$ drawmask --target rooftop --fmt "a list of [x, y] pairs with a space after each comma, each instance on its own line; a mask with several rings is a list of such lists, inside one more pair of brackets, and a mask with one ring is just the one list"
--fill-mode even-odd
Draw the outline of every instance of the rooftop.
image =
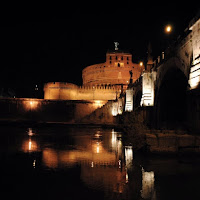
[[107, 54], [109, 53], [110, 55], [111, 53], [114, 54], [118, 53], [131, 54], [128, 50], [109, 50], [108, 49]]

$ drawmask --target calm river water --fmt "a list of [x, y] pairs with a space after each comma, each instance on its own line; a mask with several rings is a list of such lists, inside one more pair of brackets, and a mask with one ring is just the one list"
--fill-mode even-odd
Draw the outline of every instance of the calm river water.
[[3, 199], [80, 199], [91, 199], [95, 200], [102, 199], [123, 199], [127, 200], [132, 199], [152, 199], [156, 200], [189, 199], [200, 199], [200, 163], [198, 158], [187, 157], [181, 158], [162, 156], [147, 157], [133, 153], [133, 146], [123, 146], [121, 134], [113, 129], [89, 128], [50, 127], [46, 128], [0, 127], [0, 179], [1, 185], [0, 189]]

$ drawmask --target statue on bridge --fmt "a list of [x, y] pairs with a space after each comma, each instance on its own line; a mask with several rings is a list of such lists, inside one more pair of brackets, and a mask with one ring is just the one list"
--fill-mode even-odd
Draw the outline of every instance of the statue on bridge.
[[129, 71], [130, 76], [130, 80], [129, 83], [132, 84], [133, 82], [133, 78], [132, 80], [133, 74], [132, 70]]

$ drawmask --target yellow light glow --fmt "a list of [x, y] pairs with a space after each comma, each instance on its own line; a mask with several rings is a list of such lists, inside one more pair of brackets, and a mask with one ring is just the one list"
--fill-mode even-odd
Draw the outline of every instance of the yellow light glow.
[[98, 108], [102, 107], [104, 105], [102, 101], [98, 100], [95, 101], [95, 106]]
[[33, 166], [35, 169], [36, 164], [36, 160], [34, 160], [33, 162]]
[[31, 151], [32, 143], [31, 138], [29, 141], [29, 151]]
[[29, 136], [33, 136], [34, 132], [33, 134], [32, 128], [28, 128], [28, 134]]
[[99, 146], [97, 146], [97, 153], [99, 153]]
[[118, 113], [116, 112], [118, 111], [113, 109], [112, 112], [112, 116], [117, 116]]
[[170, 33], [172, 30], [172, 26], [171, 25], [167, 25], [165, 28], [165, 32], [168, 33]]
[[154, 172], [152, 171], [149, 172], [145, 171], [142, 167], [142, 186], [141, 195], [143, 199], [150, 199], [153, 195], [154, 191], [155, 193], [154, 188], [154, 181], [155, 183]]
[[138, 64], [141, 66], [143, 66], [143, 62], [142, 61]]
[[32, 137], [29, 137], [29, 139], [24, 141], [23, 142], [22, 147], [22, 151], [25, 152], [35, 152], [39, 151], [39, 147], [37, 143], [38, 142], [30, 138]]
[[33, 110], [37, 109], [38, 105], [39, 107], [39, 102], [37, 100], [29, 99], [28, 98], [28, 102], [26, 99], [23, 103], [26, 109], [27, 110]]
[[103, 150], [103, 149], [102, 145], [100, 141], [98, 142], [94, 141], [94, 143], [92, 145], [93, 153], [97, 154], [101, 154]]
[[126, 167], [128, 168], [132, 165], [133, 155], [133, 151], [132, 146], [125, 146], [125, 157]]

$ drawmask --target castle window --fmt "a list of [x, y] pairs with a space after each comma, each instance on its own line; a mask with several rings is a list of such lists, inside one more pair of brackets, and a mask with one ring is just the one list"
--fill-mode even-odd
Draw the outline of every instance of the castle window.
[[110, 60], [112, 60], [112, 57], [110, 55]]
[[129, 60], [129, 57], [127, 57], [127, 60]]
[[120, 67], [120, 63], [118, 63], [118, 67]]
[[112, 62], [113, 61], [110, 61], [110, 65]]
[[117, 55], [116, 57], [116, 61], [118, 59]]
[[121, 60], [123, 60], [123, 56], [121, 56]]
[[129, 64], [129, 62], [126, 63]]

